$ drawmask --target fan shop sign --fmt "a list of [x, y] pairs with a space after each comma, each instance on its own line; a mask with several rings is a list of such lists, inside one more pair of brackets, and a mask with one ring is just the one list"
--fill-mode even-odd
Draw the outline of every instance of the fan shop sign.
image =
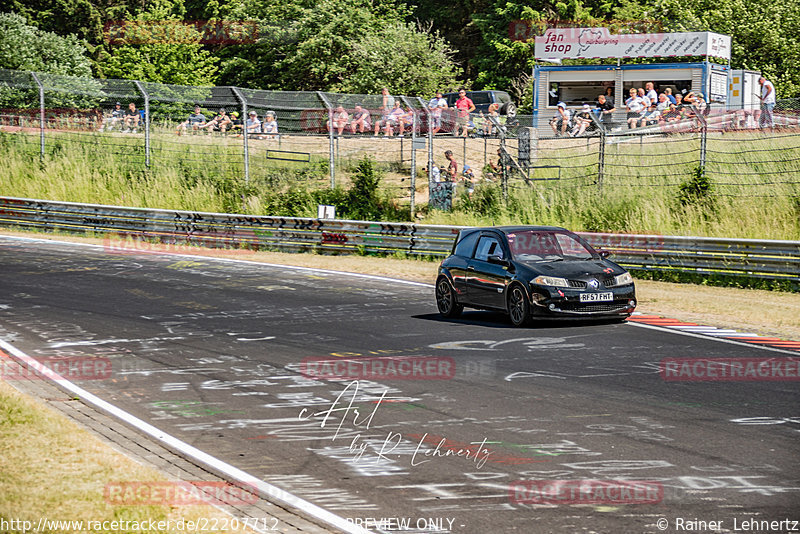
[[604, 26], [594, 28], [550, 28], [542, 35], [535, 38], [535, 59], [619, 58], [702, 56], [730, 59], [731, 51], [731, 40], [730, 36], [707, 32], [612, 34]]

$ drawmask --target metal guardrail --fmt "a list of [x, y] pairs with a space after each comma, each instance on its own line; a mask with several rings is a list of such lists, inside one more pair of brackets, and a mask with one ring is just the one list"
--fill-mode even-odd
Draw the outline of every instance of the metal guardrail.
[[[165, 244], [292, 251], [314, 251], [326, 253], [404, 253], [410, 255], [443, 257], [448, 254], [461, 227], [378, 222], [259, 216], [135, 208], [5, 197], [0, 197], [0, 226], [131, 238]], [[800, 241], [759, 240], [600, 233], [579, 233], [594, 246], [612, 253], [614, 261], [632, 270], [657, 271], [677, 271], [701, 274], [723, 274], [800, 282]], [[111, 247], [126, 249], [121, 242], [109, 241]]]

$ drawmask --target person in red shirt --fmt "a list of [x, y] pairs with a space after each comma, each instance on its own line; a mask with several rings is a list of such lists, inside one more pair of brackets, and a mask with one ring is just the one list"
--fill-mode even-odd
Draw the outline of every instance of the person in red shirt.
[[455, 105], [457, 112], [457, 117], [456, 128], [454, 131], [454, 135], [459, 136], [459, 128], [464, 133], [460, 134], [465, 137], [468, 135], [469, 114], [476, 109], [473, 101], [466, 96], [466, 91], [463, 87], [458, 90], [459, 97], [456, 102]]

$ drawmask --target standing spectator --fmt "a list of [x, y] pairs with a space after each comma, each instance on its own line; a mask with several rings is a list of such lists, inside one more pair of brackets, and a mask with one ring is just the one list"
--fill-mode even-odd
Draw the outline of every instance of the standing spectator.
[[261, 125], [262, 133], [269, 134], [269, 135], [264, 136], [268, 139], [275, 139], [278, 134], [278, 124], [275, 117], [275, 113], [272, 111], [267, 111], [265, 118]]
[[387, 113], [391, 111], [394, 107], [395, 99], [389, 92], [388, 88], [384, 87], [382, 90], [382, 112]]
[[768, 127], [772, 128], [774, 125], [773, 111], [776, 103], [776, 97], [774, 85], [763, 76], [759, 76], [758, 82], [761, 87], [761, 93], [760, 97], [761, 103], [761, 112], [759, 120], [759, 125], [761, 128]]
[[221, 108], [216, 116], [212, 120], [205, 124], [198, 127], [198, 129], [207, 129], [208, 133], [218, 129], [221, 133], [225, 133], [232, 123], [230, 118], [224, 108]]
[[[565, 135], [570, 124], [570, 112], [567, 108], [565, 102], [559, 102], [557, 105], [557, 113], [555, 117], [549, 121], [549, 123], [556, 136]], [[561, 130], [559, 134], [559, 129]]]
[[350, 125], [350, 130], [355, 135], [358, 128], [358, 133], [363, 133], [371, 128], [371, 117], [369, 111], [363, 109], [360, 104], [356, 104], [354, 110], [353, 116]]
[[672, 90], [670, 87], [666, 87], [668, 88], [665, 88], [664, 93], [671, 104], [676, 104], [677, 106], [677, 101], [675, 96], [672, 94]]
[[187, 120], [180, 124], [177, 130], [177, 135], [182, 135], [186, 130], [188, 125], [191, 127], [194, 132], [206, 124], [206, 117], [201, 113], [201, 109], [199, 105], [195, 105], [193, 113], [188, 116]]
[[[261, 122], [258, 118], [257, 113], [252, 109], [248, 114], [248, 118], [246, 122], [246, 131], [248, 135], [256, 134], [260, 134], [262, 132], [261, 127]], [[259, 139], [261, 138], [259, 135], [254, 136]]]
[[434, 164], [431, 168], [431, 170], [429, 173], [426, 165], [425, 172], [427, 172], [429, 176], [429, 180], [433, 181], [435, 183], [439, 183], [443, 182], [440, 169]]
[[456, 182], [458, 178], [458, 165], [453, 154], [452, 150], [447, 150], [444, 154], [449, 163], [447, 170], [448, 177], [450, 182]]
[[658, 95], [654, 88], [654, 82], [647, 82], [645, 86], [645, 96], [650, 100], [650, 106], [657, 105], [658, 99]]
[[456, 128], [453, 135], [458, 136], [459, 127], [463, 132], [462, 136], [466, 137], [468, 134], [470, 113], [476, 109], [473, 101], [466, 96], [466, 91], [463, 87], [458, 90], [459, 97], [456, 102], [455, 105], [457, 112], [457, 119]]
[[627, 120], [629, 129], [635, 128], [637, 123], [640, 119], [642, 114], [643, 106], [642, 100], [639, 97], [636, 88], [630, 88], [629, 93], [629, 97], [625, 102], [627, 113]]
[[441, 128], [442, 114], [443, 110], [448, 108], [447, 102], [443, 97], [441, 91], [437, 91], [434, 98], [430, 100], [428, 107], [430, 108], [431, 118], [431, 122], [430, 126], [434, 135], [439, 132]]
[[136, 108], [135, 103], [131, 102], [128, 106], [128, 108], [125, 112], [124, 121], [125, 129], [122, 133], [129, 133], [132, 128], [133, 133], [137, 133], [138, 128], [140, 120], [140, 114]]
[[610, 123], [613, 113], [616, 109], [611, 101], [604, 95], [599, 95], [597, 99], [598, 120], [603, 123]]
[[100, 128], [101, 133], [103, 130], [107, 131], [111, 131], [115, 125], [120, 124], [120, 129], [122, 123], [124, 119], [124, 111], [120, 102], [116, 102], [113, 110], [111, 111], [108, 125]]
[[337, 135], [341, 136], [344, 130], [348, 123], [350, 117], [346, 110], [340, 104], [334, 111], [332, 117], [332, 121], [330, 120], [327, 121], [327, 127], [329, 131], [333, 128], [337, 130]]

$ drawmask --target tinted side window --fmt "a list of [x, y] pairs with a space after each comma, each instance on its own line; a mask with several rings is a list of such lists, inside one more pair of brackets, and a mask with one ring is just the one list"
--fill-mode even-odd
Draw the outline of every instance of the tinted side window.
[[489, 93], [484, 91], [479, 91], [473, 92], [468, 93], [468, 97], [472, 100], [475, 105], [483, 104], [487, 104], [491, 103], [491, 98]]
[[504, 256], [503, 250], [499, 241], [495, 237], [487, 236], [481, 236], [475, 254], [475, 259], [485, 261], [487, 261], [489, 256], [494, 255], [500, 256], [502, 259]]
[[475, 244], [480, 234], [479, 232], [474, 232], [469, 234], [459, 241], [455, 248], [454, 254], [463, 257], [470, 258], [474, 249]]

